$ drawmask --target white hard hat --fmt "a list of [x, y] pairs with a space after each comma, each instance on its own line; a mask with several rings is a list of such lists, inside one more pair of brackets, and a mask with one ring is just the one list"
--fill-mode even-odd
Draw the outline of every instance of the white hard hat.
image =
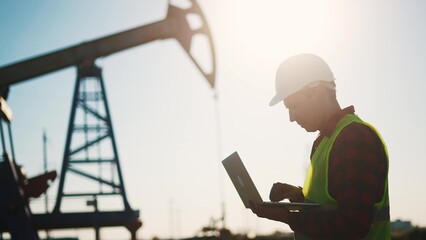
[[300, 54], [291, 57], [283, 61], [278, 68], [276, 73], [275, 82], [276, 94], [271, 100], [269, 105], [272, 106], [283, 100], [289, 96], [307, 86], [313, 87], [314, 86], [318, 86], [321, 82], [332, 83], [327, 85], [330, 88], [334, 89], [334, 76], [326, 62], [321, 58], [312, 54]]

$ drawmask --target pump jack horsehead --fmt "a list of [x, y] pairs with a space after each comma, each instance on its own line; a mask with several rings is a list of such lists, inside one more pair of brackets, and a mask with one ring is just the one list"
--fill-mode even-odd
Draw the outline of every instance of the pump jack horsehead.
[[[215, 55], [212, 38], [206, 19], [196, 1], [188, 1], [189, 8], [185, 8], [169, 4], [167, 17], [160, 21], [69, 47], [0, 67], [0, 130], [3, 149], [3, 157], [0, 162], [0, 237], [2, 232], [9, 232], [12, 239], [39, 239], [38, 230], [48, 230], [72, 228], [94, 228], [96, 232], [96, 238], [99, 239], [99, 227], [125, 226], [130, 232], [132, 239], [136, 239], [136, 232], [142, 225], [139, 215], [139, 210], [133, 210], [128, 203], [124, 185], [105, 93], [101, 70], [95, 63], [96, 58], [105, 57], [124, 50], [158, 40], [175, 39], [185, 51], [192, 62], [206, 80], [211, 88], [215, 88]], [[19, 166], [15, 157], [11, 135], [12, 111], [7, 104], [9, 89], [12, 85], [33, 79], [33, 78], [72, 66], [77, 66], [77, 77], [67, 137], [55, 206], [51, 213], [41, 214], [32, 214], [29, 204], [30, 199], [38, 197], [46, 191], [50, 182], [56, 178], [56, 171], [48, 172], [32, 178], [27, 178]], [[80, 177], [105, 185], [111, 189], [110, 195], [115, 194], [122, 198], [124, 209], [116, 211], [102, 211], [95, 206], [95, 212], [61, 212], [61, 203], [63, 198], [73, 196], [93, 197], [92, 205], [105, 194], [101, 192], [90, 193], [85, 195], [83, 191], [77, 194], [70, 194], [64, 193], [65, 174], [69, 171]], [[118, 176], [118, 180], [102, 178], [86, 171], [82, 170], [83, 162], [71, 158], [74, 153], [86, 150], [106, 139], [112, 143], [113, 160], [103, 161], [98, 158], [97, 163], [107, 162], [113, 165]], [[71, 149], [70, 141], [76, 127], [75, 112], [79, 108], [104, 122], [108, 134], [76, 149]], [[103, 115], [84, 102], [81, 96], [80, 84], [88, 77], [93, 78], [100, 83], [102, 96], [101, 103], [104, 108]], [[194, 54], [193, 50], [194, 40], [202, 39], [210, 53], [210, 59], [207, 70]], [[2, 129], [5, 124], [8, 130], [9, 140], [6, 139]], [[198, 19], [201, 24], [190, 24], [191, 17]]]

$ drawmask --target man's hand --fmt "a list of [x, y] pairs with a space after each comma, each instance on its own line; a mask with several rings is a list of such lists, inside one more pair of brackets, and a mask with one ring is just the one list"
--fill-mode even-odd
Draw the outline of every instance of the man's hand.
[[259, 217], [266, 218], [272, 220], [281, 222], [286, 223], [288, 223], [288, 220], [290, 212], [289, 210], [282, 206], [281, 207], [277, 206], [267, 206], [260, 204], [254, 203], [250, 201], [250, 207], [253, 213], [257, 215]]
[[271, 201], [276, 202], [286, 199], [288, 199], [292, 202], [304, 202], [304, 197], [301, 188], [293, 186], [288, 184], [282, 183], [276, 182], [278, 183], [274, 183], [271, 189], [269, 197]]

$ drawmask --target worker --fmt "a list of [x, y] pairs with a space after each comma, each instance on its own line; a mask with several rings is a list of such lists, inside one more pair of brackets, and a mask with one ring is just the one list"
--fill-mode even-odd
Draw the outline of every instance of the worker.
[[303, 239], [374, 239], [386, 240], [390, 239], [390, 228], [388, 182], [388, 156], [385, 144], [377, 130], [354, 113], [354, 107], [350, 106], [342, 109], [336, 98], [336, 86], [334, 76], [327, 63], [321, 58], [312, 54], [301, 54], [290, 57], [281, 63], [276, 73], [276, 94], [270, 102], [271, 107], [281, 101], [289, 113], [289, 120], [298, 124], [308, 132], [320, 132], [314, 142], [310, 157], [310, 164], [303, 187], [298, 187], [284, 183], [274, 183], [270, 191], [270, 201], [280, 201], [286, 199], [297, 202], [315, 202], [321, 206], [317, 208], [295, 211], [266, 205], [251, 203], [251, 209], [257, 216], [285, 223], [292, 229], [296, 240]]

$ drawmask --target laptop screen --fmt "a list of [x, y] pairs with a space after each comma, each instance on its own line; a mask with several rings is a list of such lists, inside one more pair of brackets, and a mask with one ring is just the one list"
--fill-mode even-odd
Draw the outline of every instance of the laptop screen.
[[236, 151], [229, 156], [225, 159], [222, 162], [232, 182], [238, 193], [246, 208], [250, 208], [249, 200], [255, 203], [262, 203], [263, 201], [253, 182], [240, 157]]

